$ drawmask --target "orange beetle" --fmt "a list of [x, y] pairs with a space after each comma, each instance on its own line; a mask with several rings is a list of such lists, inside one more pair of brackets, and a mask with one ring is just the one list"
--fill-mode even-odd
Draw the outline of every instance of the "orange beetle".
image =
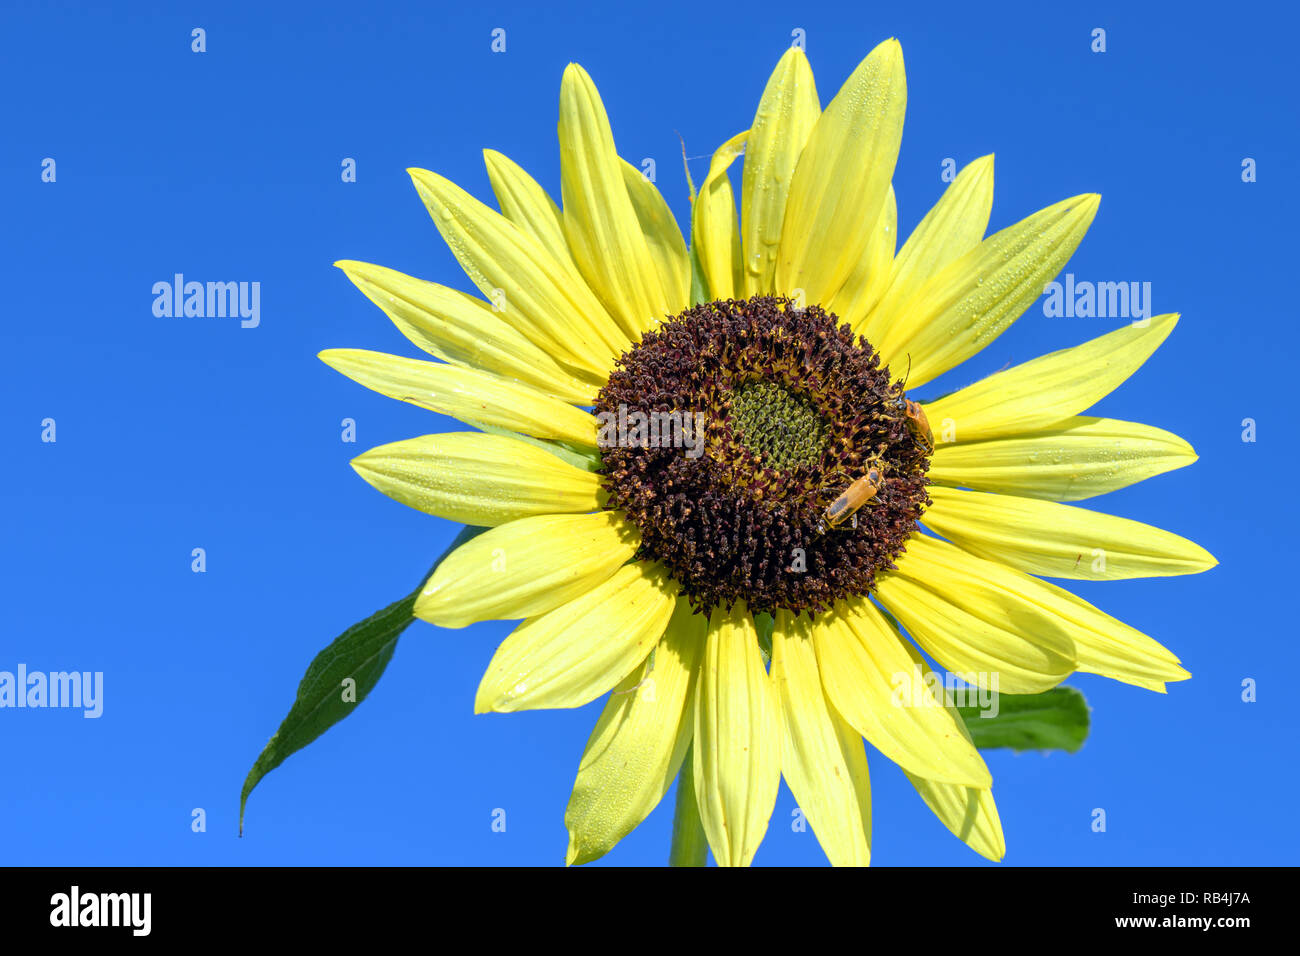
[[856, 480], [828, 506], [817, 526], [818, 534], [823, 533], [829, 528], [838, 527], [874, 498], [885, 482], [879, 466], [873, 465], [868, 467], [866, 474]]
[[899, 397], [888, 403], [904, 414], [907, 430], [912, 438], [924, 451], [926, 455], [932, 454], [934, 446], [933, 434], [926, 415], [920, 403], [902, 397], [903, 390], [910, 375], [910, 353], [908, 359], [908, 370], [899, 386]]
[[899, 399], [902, 403], [908, 431], [912, 438], [924, 451], [928, 455], [932, 453], [934, 447], [933, 434], [926, 415], [921, 405], [917, 401]]

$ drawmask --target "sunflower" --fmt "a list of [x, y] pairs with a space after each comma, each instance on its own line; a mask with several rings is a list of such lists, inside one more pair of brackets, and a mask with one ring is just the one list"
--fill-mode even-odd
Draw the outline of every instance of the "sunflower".
[[[823, 111], [805, 54], [787, 50], [767, 83], [751, 126], [719, 147], [693, 200], [690, 249], [656, 186], [618, 155], [598, 90], [580, 65], [566, 67], [560, 93], [561, 207], [518, 165], [494, 150], [484, 155], [499, 214], [434, 172], [409, 170], [436, 226], [485, 300], [360, 261], [338, 265], [433, 362], [357, 350], [326, 350], [321, 359], [370, 389], [467, 422], [475, 431], [429, 435], [371, 449], [352, 463], [364, 479], [400, 503], [486, 530], [449, 553], [417, 597], [416, 616], [448, 629], [490, 619], [523, 619], [497, 650], [477, 690], [475, 712], [581, 707], [612, 690], [586, 746], [566, 815], [569, 864], [601, 857], [653, 810], [679, 773], [718, 864], [748, 865], [764, 836], [783, 775], [832, 864], [868, 863], [871, 800], [863, 739], [900, 766], [938, 819], [977, 852], [996, 861], [1006, 852], [989, 771], [923, 654], [975, 686], [1016, 694], [1042, 693], [1080, 670], [1158, 691], [1189, 675], [1165, 647], [1043, 578], [1111, 579], [1201, 572], [1216, 562], [1196, 544], [1158, 528], [1069, 505], [1195, 461], [1193, 449], [1174, 434], [1141, 424], [1080, 415], [1134, 372], [1172, 331], [1177, 315], [1160, 316], [997, 373], [930, 402], [907, 395], [992, 343], [1038, 296], [1076, 248], [1099, 206], [1095, 193], [1068, 198], [986, 238], [994, 175], [991, 155], [966, 165], [899, 250], [893, 180], [907, 93], [900, 45], [892, 38], [870, 52]], [[728, 169], [744, 154], [739, 216]]]

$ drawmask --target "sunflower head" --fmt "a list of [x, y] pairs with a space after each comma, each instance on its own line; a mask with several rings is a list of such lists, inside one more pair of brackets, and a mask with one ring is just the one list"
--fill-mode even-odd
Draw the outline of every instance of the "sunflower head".
[[[444, 628], [502, 619], [522, 621], [496, 651], [475, 696], [476, 711], [579, 707], [609, 693], [582, 759], [567, 813], [570, 864], [598, 858], [641, 823], [681, 772], [684, 833], [701, 828], [718, 863], [748, 864], [761, 843], [783, 776], [832, 863], [870, 860], [871, 805], [863, 739], [898, 766], [941, 822], [979, 853], [998, 860], [1006, 850], [988, 771], [951, 696], [934, 681], [936, 665], [982, 691], [1037, 695], [1082, 670], [1159, 691], [1188, 675], [1170, 650], [1043, 578], [1131, 577], [1204, 571], [1215, 560], [1193, 542], [1137, 522], [1069, 505], [1195, 461], [1188, 443], [1157, 428], [1081, 414], [1130, 376], [1174, 328], [1173, 314], [1004, 370], [922, 405], [912, 394], [986, 348], [1028, 308], [1068, 260], [1097, 212], [1097, 195], [1068, 197], [986, 237], [994, 187], [991, 155], [966, 165], [900, 248], [893, 176], [908, 95], [900, 46], [890, 39], [868, 54], [824, 109], [803, 51], [787, 50], [764, 90], [750, 127], [722, 143], [692, 199], [689, 246], [658, 189], [620, 156], [592, 78], [571, 63], [560, 82], [560, 202], [504, 155], [486, 154], [499, 213], [432, 171], [411, 173], [435, 224], [486, 301], [372, 265], [345, 263], [349, 275], [435, 363], [340, 349], [322, 357], [365, 385], [488, 431], [431, 435], [370, 450], [353, 462], [363, 477], [398, 501], [486, 531], [447, 554], [415, 599], [414, 614]], [[733, 191], [728, 169], [743, 154], [741, 189]], [[1109, 554], [1099, 573], [1081, 558]]]

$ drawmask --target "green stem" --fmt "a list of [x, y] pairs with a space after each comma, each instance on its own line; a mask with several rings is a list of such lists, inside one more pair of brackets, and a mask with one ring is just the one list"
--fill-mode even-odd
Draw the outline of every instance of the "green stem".
[[707, 866], [708, 843], [701, 822], [694, 789], [693, 746], [687, 750], [678, 779], [672, 838], [669, 859], [669, 866], [698, 867]]

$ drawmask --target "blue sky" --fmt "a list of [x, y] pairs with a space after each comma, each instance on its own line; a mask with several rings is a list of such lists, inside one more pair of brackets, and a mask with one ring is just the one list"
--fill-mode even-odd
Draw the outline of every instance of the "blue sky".
[[[457, 529], [374, 493], [346, 463], [364, 448], [457, 425], [361, 389], [314, 358], [329, 346], [415, 352], [331, 263], [364, 259], [469, 290], [403, 170], [430, 167], [489, 200], [481, 148], [505, 151], [558, 196], [557, 97], [563, 65], [579, 60], [599, 85], [624, 156], [656, 159], [658, 185], [683, 223], [688, 209], [677, 132], [697, 158], [748, 125], [768, 74], [799, 28], [825, 101], [877, 41], [899, 36], [907, 63], [909, 112], [895, 181], [902, 229], [909, 230], [943, 191], [942, 164], [997, 153], [992, 231], [1080, 191], [1104, 195], [1096, 222], [1066, 269], [1079, 280], [1151, 282], [1153, 311], [1183, 313], [1174, 335], [1136, 376], [1098, 406], [1098, 414], [1147, 422], [1185, 436], [1202, 460], [1089, 504], [1193, 537], [1222, 562], [1204, 576], [1079, 585], [1076, 592], [1173, 648], [1195, 677], [1162, 696], [1085, 675], [1072, 678], [1093, 706], [1093, 734], [1079, 755], [988, 753], [1012, 865], [1294, 864], [1299, 841], [1286, 799], [1296, 789], [1294, 587], [1294, 304], [1284, 285], [1293, 269], [1296, 173], [1294, 11], [1266, 3], [1224, 16], [1185, 3], [1093, 6], [955, 4], [904, 11], [857, 3], [788, 5], [761, 1], [708, 11], [696, 5], [315, 4], [7, 5], [0, 21], [0, 82], [6, 90], [0, 179], [8, 301], [0, 408], [6, 533], [0, 541], [0, 669], [103, 671], [104, 715], [93, 721], [72, 710], [0, 710], [0, 862], [11, 864], [555, 864], [564, 861], [563, 807], [599, 703], [574, 711], [473, 717], [473, 690], [508, 623], [450, 631], [414, 624], [376, 692], [346, 721], [270, 775], [251, 798], [245, 838], [235, 837], [239, 787], [316, 651], [352, 622], [408, 592]], [[930, 815], [897, 769], [872, 751], [875, 861], [889, 865], [984, 865]], [[969, 365], [927, 387], [921, 397], [1114, 329], [1125, 319], [1047, 317], [1040, 302]], [[194, 280], [260, 282], [260, 322], [154, 316], [152, 286], [179, 272]], [[783, 786], [758, 865], [823, 863], [813, 834], [790, 829], [794, 800]], [[667, 856], [670, 799], [604, 862], [655, 865]], [[342, 419], [356, 420], [357, 444], [340, 441]], [[207, 832], [191, 832], [192, 809], [206, 810]], [[343, 158], [356, 159], [357, 182], [341, 181]], [[206, 53], [191, 52], [193, 28], [206, 30]], [[1107, 832], [1090, 829], [1096, 807], [1107, 810]], [[1106, 30], [1106, 52], [1091, 52], [1093, 29]], [[1243, 159], [1256, 160], [1257, 182], [1242, 182]], [[506, 29], [506, 52], [489, 49], [496, 27]], [[1257, 442], [1242, 441], [1244, 418], [1257, 421]], [[1241, 701], [1244, 679], [1257, 682], [1257, 702]], [[192, 549], [202, 547], [207, 571], [191, 571]], [[44, 419], [55, 420], [57, 442], [41, 441]], [[55, 182], [42, 182], [43, 159], [55, 160]]]

